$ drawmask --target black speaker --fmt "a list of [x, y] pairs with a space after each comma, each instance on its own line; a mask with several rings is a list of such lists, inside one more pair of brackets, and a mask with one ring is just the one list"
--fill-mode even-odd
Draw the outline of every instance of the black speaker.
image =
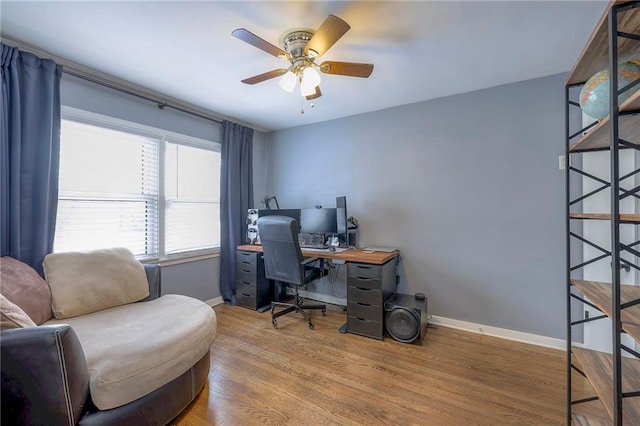
[[384, 305], [385, 313], [385, 327], [388, 335], [398, 341], [405, 343], [421, 345], [426, 334], [428, 325], [427, 310], [427, 299], [424, 294], [418, 293], [415, 295], [398, 294], [394, 293], [389, 296]]
[[246, 242], [249, 244], [254, 244], [259, 245], [260, 241], [257, 223], [258, 218], [270, 215], [280, 215], [294, 218], [299, 225], [300, 221], [300, 209], [248, 209], [246, 222], [247, 226], [247, 231]]
[[260, 244], [259, 236], [258, 231], [257, 224], [257, 220], [259, 216], [259, 209], [249, 209], [248, 212], [246, 221], [247, 225], [247, 233], [246, 242], [250, 244]]

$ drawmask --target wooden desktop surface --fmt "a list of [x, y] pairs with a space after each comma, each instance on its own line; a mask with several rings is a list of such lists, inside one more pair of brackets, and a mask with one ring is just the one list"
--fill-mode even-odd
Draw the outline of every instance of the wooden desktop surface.
[[[384, 252], [378, 251], [370, 253], [358, 248], [345, 250], [340, 252], [322, 251], [306, 251], [303, 247], [302, 252], [303, 256], [308, 257], [316, 257], [326, 259], [342, 260], [348, 262], [357, 262], [373, 264], [383, 264], [392, 259], [401, 253], [397, 250], [390, 252]], [[262, 245], [251, 245], [250, 244], [237, 246], [237, 250], [258, 252], [262, 252]]]

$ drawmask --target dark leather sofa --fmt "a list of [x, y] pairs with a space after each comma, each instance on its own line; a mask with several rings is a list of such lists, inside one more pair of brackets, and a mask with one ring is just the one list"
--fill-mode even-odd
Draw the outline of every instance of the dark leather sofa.
[[[0, 333], [1, 391], [1, 425], [162, 425], [168, 423], [184, 410], [203, 388], [207, 380], [210, 363], [209, 351], [188, 370], [170, 382], [143, 397], [124, 405], [108, 410], [99, 410], [92, 403], [89, 387], [89, 374], [82, 346], [74, 330], [68, 325], [45, 325], [20, 329], [4, 330]], [[155, 265], [145, 265], [150, 293], [144, 301], [160, 298], [160, 268]]]

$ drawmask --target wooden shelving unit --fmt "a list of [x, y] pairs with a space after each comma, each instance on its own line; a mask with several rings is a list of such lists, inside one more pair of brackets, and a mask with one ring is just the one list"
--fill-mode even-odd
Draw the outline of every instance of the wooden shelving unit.
[[[611, 221], [611, 214], [597, 213], [570, 213], [569, 216], [572, 219], [580, 219], [603, 220]], [[619, 219], [621, 223], [640, 223], [640, 214], [620, 214]]]
[[[575, 280], [571, 280], [572, 285], [579, 289], [585, 297], [586, 297], [604, 313], [611, 317], [613, 315], [611, 303], [612, 297], [612, 287], [611, 283], [593, 281]], [[640, 341], [640, 304], [636, 304], [625, 309], [621, 310], [621, 320], [623, 330], [632, 336], [636, 341]], [[640, 299], [640, 287], [628, 285], [621, 285], [621, 303], [623, 304]]]
[[[595, 126], [591, 129], [576, 142], [569, 147], [569, 152], [585, 152], [609, 149], [610, 145], [610, 121], [609, 117], [605, 117]], [[619, 118], [619, 132], [622, 137], [628, 136], [629, 137], [640, 132], [640, 114], [626, 115]], [[640, 111], [640, 91], [637, 91], [624, 102], [620, 107], [620, 112]]]
[[[587, 375], [587, 377], [610, 419], [614, 417], [614, 411], [613, 402], [615, 401], [614, 392], [611, 380], [613, 373], [613, 363], [611, 355], [603, 352], [578, 348], [574, 348], [573, 351]], [[640, 389], [640, 359], [624, 358], [622, 364], [622, 373], [623, 379], [622, 386], [623, 392], [630, 392]], [[640, 399], [636, 398], [625, 398], [623, 404], [624, 420], [624, 424], [635, 425], [640, 424]]]
[[[622, 284], [618, 270], [612, 269], [611, 282], [592, 281], [574, 278], [591, 262], [608, 256], [613, 266], [624, 260], [624, 265], [640, 271], [637, 254], [640, 242], [622, 246], [620, 235], [624, 226], [640, 224], [640, 213], [620, 213], [620, 180], [618, 152], [623, 149], [640, 150], [640, 91], [635, 92], [625, 102], [610, 108], [610, 114], [573, 140], [569, 131], [570, 125], [569, 109], [578, 103], [569, 99], [569, 88], [582, 85], [594, 74], [610, 65], [640, 58], [640, 1], [615, 1], [610, 2], [565, 82], [567, 101], [567, 157], [593, 151], [610, 151], [612, 169], [608, 187], [611, 194], [611, 211], [616, 214], [574, 212], [572, 208], [578, 201], [598, 191], [571, 200], [571, 180], [573, 172], [581, 179], [590, 175], [574, 166], [567, 168], [567, 321], [568, 332], [567, 347], [567, 378], [568, 382], [567, 423], [579, 425], [640, 425], [640, 357], [635, 345], [623, 345], [622, 333], [628, 335], [636, 342], [640, 342], [640, 287]], [[600, 320], [604, 317], [612, 320], [612, 340], [610, 353], [590, 349], [580, 342], [573, 342], [573, 327], [580, 327], [587, 322]], [[611, 231], [611, 247], [609, 251], [571, 230], [570, 221], [587, 220], [608, 221]], [[604, 254], [593, 259], [584, 259], [578, 266], [572, 266], [572, 238], [600, 249]], [[603, 314], [591, 318], [584, 316], [584, 310], [572, 313], [572, 304], [575, 300], [598, 309]], [[617, 30], [613, 45], [608, 37], [612, 27]], [[624, 251], [631, 252], [632, 256], [620, 257]]]
[[[566, 85], [572, 85], [583, 84], [593, 75], [603, 69], [607, 68], [609, 64], [608, 27], [608, 13], [602, 15], [583, 50], [574, 65], [566, 80]], [[632, 59], [638, 59], [638, 44], [628, 39], [618, 40], [618, 47], [617, 52], [620, 62], [624, 62]], [[637, 34], [637, 31], [640, 26], [640, 15], [635, 13], [622, 16], [618, 20], [618, 30], [626, 33]], [[607, 12], [614, 6], [629, 3], [628, 1], [620, 0], [610, 2], [607, 8]]]
[[601, 403], [597, 400], [587, 402], [574, 406], [572, 418], [574, 424], [584, 426], [611, 426], [611, 419]]

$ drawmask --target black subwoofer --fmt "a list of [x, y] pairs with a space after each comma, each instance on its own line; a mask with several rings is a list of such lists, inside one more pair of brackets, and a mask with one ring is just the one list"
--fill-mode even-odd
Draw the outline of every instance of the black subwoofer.
[[395, 294], [394, 292], [387, 300], [384, 305], [385, 313], [385, 327], [388, 335], [396, 340], [401, 342], [421, 345], [426, 333], [428, 325], [427, 308], [427, 297], [419, 293], [415, 295]]

